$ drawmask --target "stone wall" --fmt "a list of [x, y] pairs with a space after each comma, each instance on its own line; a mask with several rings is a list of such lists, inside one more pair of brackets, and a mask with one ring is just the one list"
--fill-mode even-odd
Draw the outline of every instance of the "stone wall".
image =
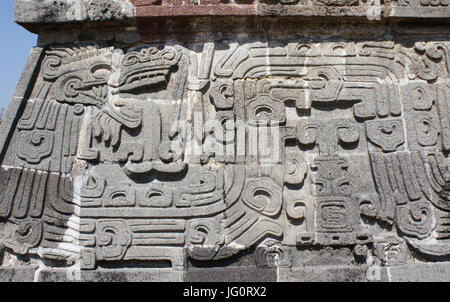
[[3, 261], [0, 276], [3, 280], [186, 281], [450, 281], [450, 115], [450, 8], [447, 0], [360, 1], [356, 0], [239, 0], [231, 1], [127, 0], [96, 1], [80, 0], [54, 1], [16, 0], [16, 22], [39, 35], [0, 129], [0, 230]]

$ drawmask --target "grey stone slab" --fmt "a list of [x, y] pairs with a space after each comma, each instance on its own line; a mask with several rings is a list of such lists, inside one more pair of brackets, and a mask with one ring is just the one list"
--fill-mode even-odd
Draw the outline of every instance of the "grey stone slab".
[[15, 265], [17, 266], [9, 267], [0, 267], [0, 282], [34, 282], [35, 280], [35, 273], [38, 268], [37, 266], [29, 265], [19, 266], [21, 265]]
[[184, 280], [182, 281], [189, 282], [273, 282], [277, 281], [277, 270], [274, 268], [266, 268], [246, 267], [216, 267], [212, 268], [193, 268], [186, 271]]
[[[355, 0], [219, 2], [191, 4], [184, 2], [114, 1], [17, 1], [16, 21], [39, 34], [38, 46], [31, 54], [0, 129], [0, 246], [25, 263], [43, 262], [35, 277], [42, 281], [198, 281], [406, 281], [448, 280], [450, 253], [450, 60], [448, 1], [421, 0], [372, 2]], [[5, 260], [5, 279], [15, 273]]]
[[87, 21], [110, 20], [120, 20], [134, 16], [133, 7], [130, 1], [106, 0], [59, 0], [55, 1], [51, 0], [18, 0], [14, 2], [15, 6], [15, 21], [19, 23], [52, 23], [75, 22]]
[[[157, 4], [141, 2], [135, 3], [129, 0], [124, 1], [116, 0], [43, 0], [15, 0], [15, 22], [29, 26], [33, 24], [37, 25], [56, 23], [67, 23], [116, 21], [125, 22], [136, 17], [141, 18], [168, 16], [206, 16], [217, 15], [234, 16], [238, 15], [281, 16], [292, 16], [313, 17], [322, 16], [367, 18], [369, 20], [379, 20], [387, 18], [446, 18], [450, 16], [447, 0], [437, 1], [421, 1], [417, 0], [407, 1], [400, 0], [385, 3], [375, 1], [371, 2], [359, 1], [306, 1], [302, 0], [290, 1], [275, 1], [253, 0], [246, 3], [237, 3], [237, 8], [234, 2], [215, 3], [209, 10], [205, 9], [208, 4], [197, 4], [197, 10], [190, 10], [191, 3], [167, 3], [163, 1]], [[243, 9], [238, 9], [241, 4]], [[167, 10], [162, 12], [161, 8]]]
[[66, 269], [44, 269], [39, 272], [38, 282], [183, 282], [183, 272], [170, 269], [117, 269], [88, 271], [72, 270], [64, 268]]
[[388, 272], [390, 281], [395, 282], [450, 282], [450, 266], [449, 262], [443, 262], [441, 263], [424, 263], [412, 264], [401, 266], [390, 267]]
[[288, 269], [280, 269], [278, 273], [278, 281], [283, 282], [360, 282], [379, 281], [384, 282], [388, 281], [386, 274], [383, 275], [384, 269], [380, 269], [380, 274], [372, 278], [368, 267], [336, 266], [311, 266], [313, 267], [308, 267]]
[[351, 266], [319, 266], [287, 269], [281, 268], [278, 274], [280, 282], [373, 282], [449, 282], [450, 274], [448, 261], [440, 263], [421, 263], [391, 266], [388, 267], [384, 266], [363, 266], [359, 267]]
[[305, 266], [300, 268], [258, 269], [254, 267], [231, 267], [198, 268], [190, 269], [186, 272], [173, 270], [169, 268], [154, 268], [144, 269], [140, 268], [116, 269], [101, 269], [94, 271], [85, 271], [67, 268], [42, 268], [38, 270], [37, 266], [0, 267], [0, 282], [31, 282], [35, 281], [42, 282], [179, 282], [183, 281], [188, 282], [272, 282], [276, 281], [283, 282], [449, 282], [449, 263], [419, 263], [413, 264], [385, 267], [336, 265], [328, 265]]

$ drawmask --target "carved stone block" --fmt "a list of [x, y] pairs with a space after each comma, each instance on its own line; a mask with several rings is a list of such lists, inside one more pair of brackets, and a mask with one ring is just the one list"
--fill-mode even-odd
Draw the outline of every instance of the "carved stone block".
[[[103, 272], [105, 279], [121, 270], [132, 279], [138, 278], [135, 268], [143, 268], [142, 278], [154, 279], [156, 273], [170, 280], [299, 280], [373, 280], [377, 268], [381, 280], [392, 266], [399, 281], [420, 263], [430, 269], [429, 280], [439, 275], [434, 267], [450, 268], [450, 70], [449, 13], [447, 1], [382, 1], [375, 6], [367, 1], [211, 1], [207, 2], [162, 0], [106, 1], [16, 1], [16, 21], [40, 35], [39, 47], [33, 49], [14, 98], [0, 126], [0, 245], [8, 255], [26, 256], [40, 263], [39, 280], [59, 279], [64, 270], [80, 269], [84, 279], [92, 279], [93, 272]], [[92, 33], [86, 33], [83, 24], [89, 23]]]

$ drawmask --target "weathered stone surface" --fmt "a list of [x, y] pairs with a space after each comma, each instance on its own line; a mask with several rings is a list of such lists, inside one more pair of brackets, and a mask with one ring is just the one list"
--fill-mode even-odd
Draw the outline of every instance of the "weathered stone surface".
[[13, 2], [15, 3], [15, 20], [20, 23], [53, 23], [94, 21], [115, 20], [117, 21], [133, 17], [134, 15], [134, 8], [130, 0], [18, 0]]
[[277, 282], [277, 271], [275, 268], [269, 269], [257, 269], [254, 267], [248, 266], [239, 268], [238, 267], [218, 268], [211, 268], [193, 269], [186, 272], [186, 275], [183, 281], [188, 282]]
[[367, 266], [354, 267], [346, 266], [319, 266], [291, 269], [280, 269], [278, 281], [283, 282], [374, 282], [449, 282], [450, 276], [448, 272], [450, 268], [448, 263], [423, 263], [421, 264], [412, 264], [390, 267], [379, 267], [379, 268]]
[[23, 266], [15, 265], [17, 266], [9, 267], [1, 267], [0, 270], [0, 282], [31, 282], [35, 281], [35, 276], [36, 270], [39, 268], [36, 266], [31, 266], [29, 265]]
[[180, 271], [175, 271], [169, 268], [138, 269], [134, 268], [122, 269], [112, 269], [104, 270], [100, 269], [95, 271], [84, 271], [61, 268], [55, 269], [44, 269], [40, 271], [35, 281], [40, 282], [159, 282], [163, 281], [170, 282], [181, 282], [184, 280], [183, 275], [184, 273]]
[[32, 280], [45, 281], [448, 281], [450, 277], [450, 76], [449, 7], [447, 1], [385, 1], [381, 3], [361, 1], [215, 1], [199, 4], [177, 1], [16, 1], [16, 21], [39, 34], [38, 47], [34, 48], [0, 129], [0, 244], [7, 253], [16, 256], [3, 263], [5, 279], [28, 263], [38, 266]]
[[[369, 1], [357, 0], [348, 1], [302, 0], [285, 1], [281, 0], [215, 0], [203, 2], [194, 0], [183, 1], [179, 0], [55, 0], [15, 0], [16, 9], [15, 20], [20, 23], [67, 23], [83, 21], [125, 21], [131, 19], [137, 19], [166, 16], [172, 17], [183, 16], [242, 16], [246, 15], [255, 16], [302, 16], [306, 17], [329, 16], [366, 17], [376, 20], [383, 18], [445, 18], [450, 16], [448, 0], [395, 0], [391, 1], [373, 0]], [[34, 7], [35, 11], [28, 8]]]

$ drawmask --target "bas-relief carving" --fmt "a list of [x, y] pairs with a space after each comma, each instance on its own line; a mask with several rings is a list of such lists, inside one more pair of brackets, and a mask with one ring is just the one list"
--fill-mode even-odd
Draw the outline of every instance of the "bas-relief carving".
[[[448, 157], [450, 146], [449, 118], [450, 92], [448, 42], [418, 42], [409, 47], [393, 42], [290, 42], [273, 46], [265, 42], [192, 45], [151, 45], [125, 49], [95, 45], [51, 47], [46, 50], [40, 68], [40, 73], [12, 136], [0, 170], [0, 214], [3, 224], [2, 245], [16, 254], [38, 254], [41, 258], [60, 260], [79, 259], [83, 269], [93, 269], [107, 261], [137, 260], [141, 261], [170, 260], [174, 268], [183, 268], [187, 258], [203, 261], [223, 259], [254, 247], [257, 266], [291, 266], [292, 247], [352, 246], [357, 262], [372, 254], [385, 266], [407, 263], [410, 248], [428, 257], [448, 258], [450, 254], [450, 177]], [[208, 142], [221, 143], [222, 149], [209, 149]]]

